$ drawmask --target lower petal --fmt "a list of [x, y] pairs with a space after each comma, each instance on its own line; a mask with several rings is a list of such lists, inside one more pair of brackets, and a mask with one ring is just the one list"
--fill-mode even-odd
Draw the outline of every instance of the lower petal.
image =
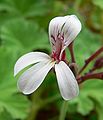
[[57, 75], [57, 80], [59, 87], [62, 97], [66, 100], [69, 100], [77, 96], [79, 92], [79, 89], [78, 84], [72, 72], [68, 66], [63, 61], [59, 62], [59, 63], [55, 65], [56, 77]]
[[54, 65], [54, 63], [50, 61], [48, 62], [42, 62], [38, 63], [27, 70], [21, 75], [18, 81], [18, 87], [20, 90], [21, 91], [25, 94], [30, 94], [36, 90], [41, 84], [45, 78], [47, 74]]

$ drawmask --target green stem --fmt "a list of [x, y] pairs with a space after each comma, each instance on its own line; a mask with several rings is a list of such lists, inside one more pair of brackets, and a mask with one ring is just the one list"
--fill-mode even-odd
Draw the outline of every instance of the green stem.
[[68, 108], [68, 102], [67, 101], [63, 101], [62, 107], [61, 108], [59, 120], [65, 120], [66, 115]]
[[49, 104], [60, 99], [61, 96], [58, 94], [54, 96], [49, 98], [48, 99], [43, 101], [41, 105], [42, 107], [47, 105], [48, 104]]
[[[38, 111], [47, 105], [55, 101], [59, 100], [61, 96], [59, 95], [61, 94], [56, 94], [56, 95], [45, 100], [42, 100], [40, 97], [40, 96], [42, 92], [43, 91], [39, 91], [40, 89], [38, 91], [33, 94], [32, 95], [32, 102], [31, 111], [29, 116], [27, 120], [32, 120], [36, 119], [36, 114], [37, 116]], [[37, 94], [36, 95], [36, 93], [37, 93]], [[35, 103], [36, 103], [36, 104], [35, 105]]]

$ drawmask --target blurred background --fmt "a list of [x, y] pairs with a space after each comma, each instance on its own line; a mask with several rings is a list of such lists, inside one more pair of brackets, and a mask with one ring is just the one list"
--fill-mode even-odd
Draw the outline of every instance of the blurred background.
[[[74, 14], [78, 16], [82, 23], [83, 28], [81, 32], [76, 39], [74, 45], [74, 49], [77, 62], [80, 68], [84, 64], [84, 60], [88, 58], [91, 54], [103, 45], [103, 0], [0, 0], [0, 120], [59, 120], [62, 113], [62, 108], [63, 100], [59, 92], [55, 76], [51, 71], [48, 75], [43, 83], [36, 92], [30, 95], [26, 96], [19, 92], [16, 85], [17, 81], [13, 76], [13, 68], [16, 61], [20, 56], [28, 52], [33, 51], [42, 51], [50, 54], [51, 50], [48, 37], [48, 26], [49, 22], [53, 17], [58, 16], [62, 16], [70, 14]], [[80, 93], [78, 97], [68, 102], [66, 115], [65, 120], [103, 120], [103, 81], [99, 80], [89, 80], [80, 85]], [[69, 53], [68, 54], [68, 60], [70, 60]], [[87, 69], [90, 69], [91, 63]]]

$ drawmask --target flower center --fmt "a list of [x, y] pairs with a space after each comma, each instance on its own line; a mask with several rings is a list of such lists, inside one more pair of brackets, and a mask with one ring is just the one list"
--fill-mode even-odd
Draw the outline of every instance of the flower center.
[[52, 57], [55, 62], [56, 60], [56, 63], [59, 63], [61, 61], [65, 61], [65, 55], [66, 57], [65, 52], [64, 50], [61, 56], [61, 58], [59, 58], [57, 54], [54, 52], [52, 53], [51, 57]]
[[[65, 60], [65, 50], [62, 54], [61, 51], [63, 47], [64, 35], [64, 34], [57, 33], [59, 34], [56, 36], [56, 38], [52, 35], [51, 37], [54, 39], [55, 43], [54, 45], [55, 49], [53, 49], [52, 56], [51, 56], [57, 63], [61, 61], [62, 59], [62, 61]], [[60, 54], [61, 54], [61, 55], [60, 56]]]

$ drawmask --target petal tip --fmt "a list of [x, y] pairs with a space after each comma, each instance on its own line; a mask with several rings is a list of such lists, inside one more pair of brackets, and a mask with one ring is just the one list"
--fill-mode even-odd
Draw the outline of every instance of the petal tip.
[[75, 99], [79, 94], [79, 90], [77, 90], [76, 94], [71, 97], [72, 96], [66, 96], [68, 97], [62, 96], [63, 99], [67, 101], [70, 100]]
[[25, 95], [28, 95], [32, 93], [26, 91], [24, 86], [24, 89], [23, 87], [21, 88], [22, 85], [18, 82], [20, 81], [17, 82], [17, 87], [19, 91]]

